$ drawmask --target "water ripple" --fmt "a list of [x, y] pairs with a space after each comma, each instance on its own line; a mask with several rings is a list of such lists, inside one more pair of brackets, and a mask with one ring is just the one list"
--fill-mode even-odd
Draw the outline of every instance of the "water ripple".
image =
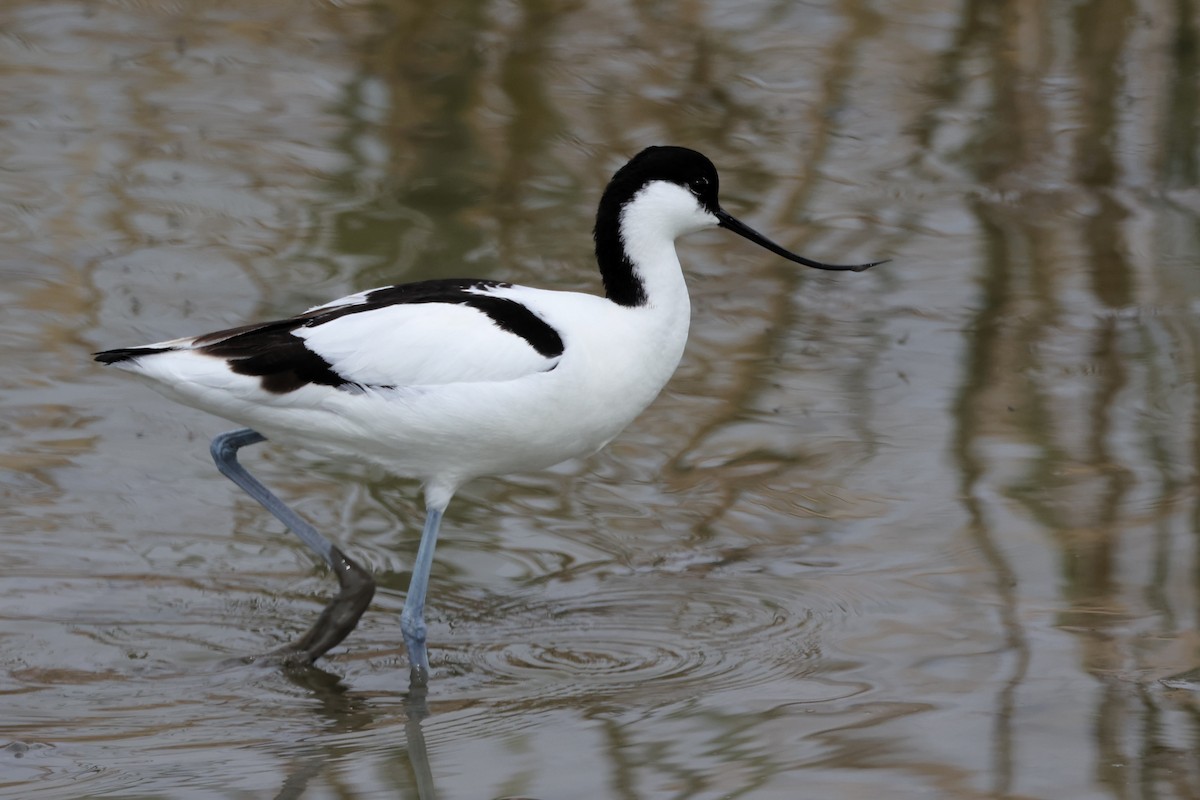
[[548, 699], [632, 691], [652, 682], [656, 698], [731, 687], [747, 687], [811, 673], [819, 663], [815, 639], [824, 619], [839, 605], [828, 601], [810, 603], [800, 580], [763, 573], [713, 580], [726, 568], [705, 563], [684, 573], [647, 570], [592, 575], [573, 573], [537, 587], [537, 592], [457, 611], [474, 619], [460, 620], [445, 656], [458, 667], [450, 670], [476, 684], [511, 687], [522, 695]]

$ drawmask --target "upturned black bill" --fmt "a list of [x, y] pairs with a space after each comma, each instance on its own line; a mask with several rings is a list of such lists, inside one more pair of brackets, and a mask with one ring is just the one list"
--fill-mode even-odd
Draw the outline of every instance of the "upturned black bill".
[[857, 265], [838, 265], [828, 264], [812, 260], [791, 252], [787, 250], [738, 220], [723, 210], [718, 209], [715, 214], [719, 221], [720, 226], [733, 232], [749, 240], [774, 253], [790, 260], [810, 267], [825, 270], [862, 272], [887, 260], [883, 260]]

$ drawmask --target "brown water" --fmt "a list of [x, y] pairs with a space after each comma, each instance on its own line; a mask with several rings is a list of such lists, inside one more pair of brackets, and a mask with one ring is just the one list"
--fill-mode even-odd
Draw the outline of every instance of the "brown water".
[[[0, 795], [8, 797], [235, 798], [1196, 798], [1200, 790], [1200, 634], [1200, 389], [1200, 270], [1197, 5], [1193, 0], [602, 3], [58, 2], [9, 0], [0, 7], [0, 248], [3, 348], [0, 443]], [[245, 460], [266, 482], [379, 576], [382, 588], [359, 630], [314, 671], [290, 674], [228, 660], [274, 647], [306, 628], [334, 583], [300, 544], [212, 468], [206, 441], [229, 423], [183, 408], [88, 360], [88, 352], [268, 318], [380, 283], [465, 274], [595, 292], [589, 235], [594, 205], [611, 170], [647, 143], [692, 145], [722, 168], [724, 206], [784, 244], [821, 260], [893, 259], [861, 276], [804, 271], [719, 232], [680, 245], [696, 305], [692, 338], [679, 373], [656, 404], [602, 454], [546, 473], [475, 482], [451, 506], [435, 566], [429, 619], [434, 678], [424, 703], [410, 697], [398, 617], [423, 515], [413, 485], [297, 452], [265, 446]]]

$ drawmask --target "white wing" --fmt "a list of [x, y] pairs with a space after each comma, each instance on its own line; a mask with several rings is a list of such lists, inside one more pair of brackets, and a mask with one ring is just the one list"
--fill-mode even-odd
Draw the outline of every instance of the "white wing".
[[561, 354], [541, 355], [525, 337], [501, 327], [487, 313], [469, 305], [433, 302], [390, 305], [346, 314], [310, 327], [298, 327], [291, 333], [303, 340], [306, 348], [326, 361], [333, 372], [350, 382], [366, 386], [410, 386], [482, 381], [503, 381], [550, 369], [556, 364]]

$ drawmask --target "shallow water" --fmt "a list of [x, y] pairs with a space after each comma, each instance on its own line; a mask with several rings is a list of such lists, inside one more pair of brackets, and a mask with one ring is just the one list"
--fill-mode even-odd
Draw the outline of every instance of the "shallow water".
[[[827, 798], [1188, 798], [1200, 796], [1200, 548], [1198, 542], [1200, 279], [1197, 8], [1190, 0], [976, 3], [440, 3], [81, 3], [9, 0], [0, 10], [0, 261], [5, 363], [0, 388], [0, 795], [16, 797]], [[823, 261], [893, 260], [859, 276], [802, 271], [718, 231], [680, 244], [695, 305], [692, 341], [677, 376], [653, 407], [602, 454], [545, 473], [474, 482], [451, 505], [434, 571], [429, 620], [434, 677], [426, 698], [410, 696], [398, 618], [423, 514], [413, 485], [271, 445], [245, 459], [267, 483], [380, 577], [380, 590], [360, 629], [315, 670], [289, 673], [237, 661], [300, 634], [332, 591], [332, 580], [292, 537], [212, 468], [206, 441], [229, 424], [174, 404], [89, 360], [89, 352], [269, 318], [380, 283], [468, 274], [595, 292], [589, 235], [594, 205], [610, 172], [644, 145], [670, 142], [702, 149], [721, 168], [724, 206], [782, 243]]]

